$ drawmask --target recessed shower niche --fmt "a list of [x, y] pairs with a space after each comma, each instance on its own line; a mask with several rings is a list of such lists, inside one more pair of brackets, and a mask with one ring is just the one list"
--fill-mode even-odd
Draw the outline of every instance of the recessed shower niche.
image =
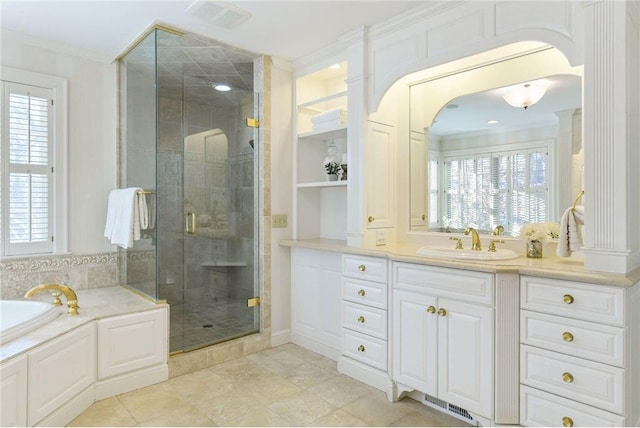
[[249, 307], [247, 301], [259, 295], [258, 250], [258, 143], [258, 128], [247, 127], [247, 118], [257, 118], [257, 94], [254, 90], [254, 64], [259, 55], [233, 48], [199, 36], [156, 26], [119, 60], [120, 97], [119, 186], [144, 188], [151, 213], [150, 226], [132, 248], [120, 251], [120, 283], [157, 300], [165, 300], [171, 305], [170, 334], [170, 352], [187, 351], [257, 332], [260, 327], [259, 306]]

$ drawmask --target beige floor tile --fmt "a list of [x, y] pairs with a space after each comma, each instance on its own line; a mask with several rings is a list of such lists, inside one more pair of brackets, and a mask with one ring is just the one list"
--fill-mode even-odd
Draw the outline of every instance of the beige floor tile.
[[306, 425], [337, 410], [336, 408], [318, 396], [308, 391], [304, 391], [293, 395], [285, 399], [276, 402], [268, 406], [270, 409], [294, 423], [295, 425], [302, 426]]
[[242, 417], [230, 421], [227, 426], [269, 427], [283, 427], [296, 426], [285, 418], [266, 407], [263, 407]]
[[339, 409], [334, 412], [327, 415], [319, 419], [308, 425], [308, 426], [323, 427], [323, 426], [330, 427], [364, 427], [368, 426], [365, 422], [357, 418], [342, 410]]
[[214, 386], [222, 384], [226, 382], [221, 376], [207, 369], [201, 370], [169, 379], [169, 383], [180, 395], [188, 398], [201, 396], [211, 390]]
[[304, 389], [311, 387], [336, 377], [336, 375], [327, 371], [322, 368], [310, 363], [306, 363], [293, 369], [284, 377], [289, 380], [294, 384]]
[[369, 425], [374, 426], [389, 426], [412, 411], [407, 405], [401, 402], [396, 402], [392, 403], [388, 402], [384, 393], [378, 391], [360, 398], [355, 401], [344, 406], [342, 409], [352, 415], [362, 420]]
[[247, 391], [257, 397], [257, 400], [264, 405], [268, 405], [275, 402], [282, 400], [290, 396], [301, 392], [302, 389], [283, 377], [274, 375], [270, 378], [264, 379], [260, 379], [254, 382], [247, 384]]
[[145, 422], [152, 418], [156, 418], [175, 411], [179, 411], [189, 405], [182, 396], [171, 386], [169, 382], [164, 382], [159, 384], [154, 385], [117, 396], [118, 398], [132, 415], [138, 423]]
[[370, 387], [356, 380], [343, 375], [339, 375], [329, 379], [308, 389], [322, 398], [334, 406], [339, 408], [373, 392]]
[[158, 417], [150, 419], [145, 422], [140, 424], [141, 426], [173, 427], [211, 427], [218, 426], [205, 414], [198, 409], [192, 406], [187, 406], [179, 410], [174, 411]]
[[318, 359], [323, 358], [321, 355], [301, 347], [292, 343], [288, 343], [281, 346], [278, 348], [288, 353], [301, 359], [306, 362], [313, 361]]
[[96, 402], [66, 426], [77, 427], [84, 426], [88, 427], [111, 426], [117, 426], [124, 427], [138, 425], [133, 417], [121, 402], [115, 396], [107, 399]]
[[228, 425], [231, 420], [246, 416], [263, 407], [263, 405], [248, 394], [240, 392], [235, 392], [221, 395], [205, 404], [198, 402], [197, 407], [209, 417], [213, 421], [218, 425], [223, 426]]
[[322, 357], [319, 359], [311, 361], [311, 364], [313, 364], [331, 373], [338, 374], [337, 367], [337, 362], [328, 358], [324, 357]]

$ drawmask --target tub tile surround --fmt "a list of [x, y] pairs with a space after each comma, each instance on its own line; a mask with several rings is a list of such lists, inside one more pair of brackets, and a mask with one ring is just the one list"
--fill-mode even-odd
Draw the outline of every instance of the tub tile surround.
[[221, 362], [195, 372], [175, 377], [165, 382], [97, 402], [71, 422], [69, 426], [338, 426], [468, 426], [464, 422], [429, 408], [411, 399], [389, 404], [383, 393], [353, 379], [339, 374], [333, 361], [291, 343], [232, 360]]
[[32, 257], [10, 258], [0, 261], [0, 277], [1, 281], [0, 294], [0, 299], [9, 299], [22, 298], [27, 291], [37, 285], [45, 283], [62, 283], [67, 284], [75, 290], [85, 290], [95, 288], [112, 287], [118, 285], [117, 262], [118, 254], [113, 252], [83, 255], [37, 256]]

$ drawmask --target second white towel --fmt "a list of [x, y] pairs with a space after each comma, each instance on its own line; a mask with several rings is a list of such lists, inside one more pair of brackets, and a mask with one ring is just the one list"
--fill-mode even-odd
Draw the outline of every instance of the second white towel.
[[558, 257], [567, 257], [571, 256], [572, 252], [578, 251], [583, 245], [582, 236], [580, 226], [584, 225], [584, 206], [575, 206], [577, 207], [568, 209], [562, 214], [560, 225], [559, 240], [556, 253]]
[[134, 241], [140, 239], [140, 230], [148, 227], [148, 211], [146, 201], [144, 195], [138, 193], [142, 188], [133, 187], [124, 189], [114, 189], [109, 194], [107, 215], [104, 236], [108, 238], [112, 244], [119, 246], [126, 249], [132, 247]]

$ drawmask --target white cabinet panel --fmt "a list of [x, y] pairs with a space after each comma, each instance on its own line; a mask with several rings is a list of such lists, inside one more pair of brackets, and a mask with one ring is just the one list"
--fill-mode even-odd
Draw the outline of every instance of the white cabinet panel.
[[387, 284], [387, 260], [379, 258], [355, 255], [343, 255], [343, 274], [352, 278], [365, 279], [373, 281]]
[[438, 322], [437, 316], [428, 312], [427, 308], [431, 307], [436, 308], [437, 302], [436, 297], [397, 290], [393, 291], [393, 380], [433, 396], [437, 395], [437, 367], [438, 350], [437, 346]]
[[532, 388], [521, 386], [521, 424], [525, 426], [562, 426], [565, 422], [568, 426], [587, 427], [617, 427], [626, 426], [625, 419], [621, 416], [554, 395]]
[[438, 299], [438, 317], [439, 321], [438, 340], [438, 398], [453, 403], [468, 410], [492, 418], [493, 410], [493, 309], [476, 305], [444, 299]]
[[344, 300], [366, 305], [386, 310], [387, 308], [387, 285], [385, 284], [368, 281], [363, 281], [345, 277], [343, 277], [343, 292], [342, 296]]
[[356, 304], [345, 302], [343, 305], [343, 323], [344, 327], [358, 332], [376, 337], [383, 340], [387, 340], [387, 311]]
[[21, 356], [0, 365], [0, 396], [1, 404], [0, 425], [4, 427], [11, 426], [26, 426], [27, 422], [27, 356]]
[[98, 346], [101, 351], [98, 356], [98, 378], [103, 379], [140, 369], [150, 367], [167, 362], [168, 355], [167, 346], [167, 313], [165, 309], [160, 309], [104, 319], [98, 322]]
[[625, 385], [623, 369], [593, 362], [523, 345], [521, 349], [521, 383], [546, 391], [571, 398], [593, 406], [620, 414], [624, 414], [624, 395]]
[[387, 370], [387, 342], [373, 337], [355, 332], [344, 328], [343, 333], [343, 354], [353, 359], [364, 363], [372, 367], [385, 371]]
[[66, 334], [55, 340], [42, 346], [28, 354], [29, 370], [28, 395], [28, 425], [34, 425], [89, 386], [95, 381], [95, 359], [95, 326], [92, 322], [86, 325]]
[[394, 126], [368, 121], [365, 148], [367, 201], [366, 205], [367, 227], [371, 229], [395, 227], [395, 211], [396, 207], [394, 186], [396, 182], [394, 164], [395, 166], [395, 131]]

